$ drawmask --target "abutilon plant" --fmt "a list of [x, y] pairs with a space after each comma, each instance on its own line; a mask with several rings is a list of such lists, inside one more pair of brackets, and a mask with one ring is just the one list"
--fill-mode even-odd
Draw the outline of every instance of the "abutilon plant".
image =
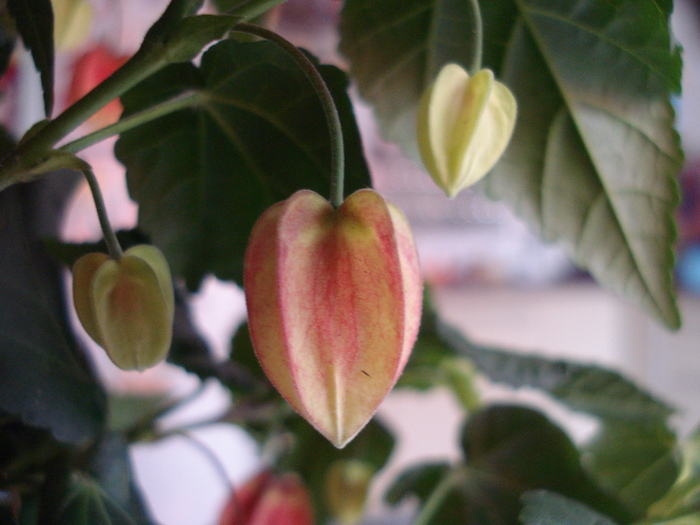
[[501, 157], [509, 142], [514, 129], [517, 111], [515, 98], [507, 87], [495, 79], [492, 71], [485, 69], [480, 70], [471, 77], [467, 71], [457, 64], [450, 63], [443, 67], [433, 83], [423, 94], [420, 101], [417, 128], [418, 146], [424, 165], [435, 182], [448, 196], [453, 197], [485, 176]]
[[270, 208], [259, 218], [252, 231], [245, 258], [244, 280], [250, 331], [255, 352], [268, 377], [281, 394], [301, 415], [338, 448], [342, 448], [364, 427], [398, 379], [408, 359], [417, 335], [421, 316], [422, 284], [417, 255], [409, 225], [403, 214], [374, 190], [364, 189], [353, 193], [336, 209], [324, 198], [312, 191], [302, 190]]
[[139, 245], [126, 250], [117, 260], [104, 253], [89, 253], [77, 260], [73, 268], [73, 300], [79, 320], [90, 337], [98, 344], [103, 347], [114, 364], [123, 370], [142, 370], [154, 366], [165, 359], [170, 348], [174, 310], [174, 295], [169, 267], [160, 250], [150, 245]]

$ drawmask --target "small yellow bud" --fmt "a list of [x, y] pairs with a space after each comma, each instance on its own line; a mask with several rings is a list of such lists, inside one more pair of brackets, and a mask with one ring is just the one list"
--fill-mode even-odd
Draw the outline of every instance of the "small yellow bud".
[[494, 79], [493, 73], [487, 69], [481, 70], [472, 77], [458, 64], [447, 64], [441, 70], [432, 86], [423, 95], [420, 102], [417, 126], [418, 146], [424, 165], [437, 184], [451, 197], [478, 181], [493, 167], [506, 149], [514, 128], [517, 110], [515, 98], [507, 87]]
[[141, 245], [130, 248], [118, 261], [100, 253], [90, 253], [80, 258], [74, 265], [73, 293], [75, 308], [82, 325], [93, 340], [104, 348], [115, 365], [126, 370], [142, 370], [153, 366], [165, 359], [170, 348], [174, 310], [174, 296], [169, 267], [161, 252], [153, 246]]

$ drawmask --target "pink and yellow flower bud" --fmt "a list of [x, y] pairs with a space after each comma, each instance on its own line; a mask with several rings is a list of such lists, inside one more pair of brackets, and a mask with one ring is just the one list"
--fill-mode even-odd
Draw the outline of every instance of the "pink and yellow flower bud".
[[165, 359], [170, 348], [174, 310], [174, 296], [169, 267], [161, 252], [149, 244], [130, 247], [118, 261], [102, 253], [90, 253], [80, 258], [73, 267], [73, 298], [79, 320], [90, 337], [104, 349], [117, 367], [127, 370], [142, 370], [153, 366]]
[[225, 506], [220, 517], [219, 525], [314, 525], [314, 513], [310, 495], [298, 474], [288, 472], [280, 475], [276, 475], [269, 471], [264, 471], [249, 481], [233, 494]]
[[259, 219], [252, 232], [246, 253], [244, 278], [250, 333], [257, 357], [268, 377], [282, 395], [301, 415], [338, 448], [345, 446], [367, 423], [402, 372], [417, 336], [421, 316], [422, 284], [416, 251], [409, 225], [402, 213], [371, 189], [354, 192], [338, 209], [333, 209], [328, 201], [312, 191], [302, 190], [267, 210]]
[[448, 64], [443, 67], [431, 87], [425, 91], [420, 101], [417, 127], [418, 145], [424, 165], [436, 183], [451, 197], [480, 180], [491, 170], [506, 149], [514, 129], [517, 111], [516, 101], [509, 89], [495, 79], [493, 73], [487, 69], [481, 70], [472, 77], [458, 64]]

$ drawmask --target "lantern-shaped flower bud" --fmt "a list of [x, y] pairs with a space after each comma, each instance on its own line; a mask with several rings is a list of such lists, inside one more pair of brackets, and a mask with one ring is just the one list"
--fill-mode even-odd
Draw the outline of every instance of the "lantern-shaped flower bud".
[[233, 494], [224, 507], [218, 525], [314, 525], [314, 513], [310, 495], [298, 474], [289, 472], [277, 475], [269, 471], [263, 471], [249, 481]]
[[90, 253], [80, 258], [73, 267], [73, 298], [79, 320], [90, 337], [105, 349], [111, 360], [120, 368], [127, 370], [141, 370], [154, 366], [165, 358], [170, 347], [174, 312], [174, 296], [169, 267], [162, 253], [155, 247], [148, 245], [138, 245], [127, 250], [118, 261], [102, 253]]
[[363, 189], [349, 196], [338, 209], [333, 209], [328, 201], [312, 191], [302, 190], [267, 210], [253, 228], [246, 253], [244, 277], [250, 332], [256, 354], [268, 377], [285, 399], [308, 421], [338, 448], [343, 447], [363, 428], [397, 380], [405, 365], [416, 338], [421, 314], [422, 284], [416, 251], [408, 223], [402, 213], [373, 190]]
[[451, 197], [478, 181], [491, 170], [506, 149], [515, 125], [517, 106], [515, 99], [507, 87], [494, 79], [493, 73], [487, 69], [481, 70], [472, 77], [458, 64], [448, 64], [443, 67], [431, 87], [425, 91], [420, 101], [417, 131], [419, 149], [424, 165], [437, 184]]

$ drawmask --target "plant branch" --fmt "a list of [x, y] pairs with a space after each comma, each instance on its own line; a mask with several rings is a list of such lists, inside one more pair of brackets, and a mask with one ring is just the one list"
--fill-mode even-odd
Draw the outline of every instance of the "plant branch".
[[203, 101], [203, 96], [198, 92], [189, 92], [176, 96], [171, 99], [150, 107], [140, 112], [130, 115], [115, 123], [98, 130], [66, 144], [58, 149], [74, 154], [111, 136], [117, 135], [141, 125], [179, 110], [194, 106]]
[[152, 52], [139, 52], [104, 81], [53, 120], [47, 123], [23, 141], [10, 159], [5, 159], [4, 163], [0, 168], [0, 178], [17, 178], [16, 182], [22, 181], [22, 172], [26, 170], [33, 165], [67, 135], [95, 113], [128, 90], [166, 65], [168, 61], [158, 53]]
[[309, 79], [321, 101], [329, 129], [331, 140], [331, 194], [330, 201], [334, 208], [338, 208], [344, 200], [344, 151], [342, 131], [339, 115], [331, 94], [325, 82], [315, 66], [297, 47], [276, 33], [261, 27], [245, 23], [241, 23], [233, 26], [232, 30], [258, 36], [275, 44], [287, 53], [299, 66]]
[[462, 480], [463, 471], [459, 468], [452, 471], [440, 481], [430, 495], [417, 518], [412, 525], [430, 525], [432, 521], [452, 489]]

